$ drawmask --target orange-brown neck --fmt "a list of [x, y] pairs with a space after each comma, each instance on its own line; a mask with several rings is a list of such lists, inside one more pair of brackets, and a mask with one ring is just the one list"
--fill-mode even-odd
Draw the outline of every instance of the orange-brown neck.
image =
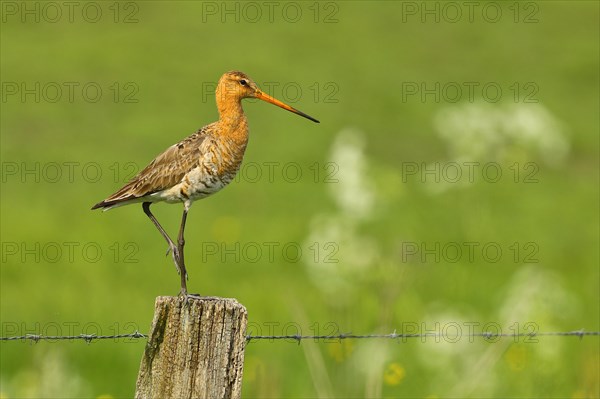
[[216, 96], [219, 119], [218, 123], [220, 134], [232, 140], [238, 144], [245, 146], [248, 140], [248, 125], [246, 116], [242, 108], [241, 99], [231, 95], [224, 95], [217, 90]]

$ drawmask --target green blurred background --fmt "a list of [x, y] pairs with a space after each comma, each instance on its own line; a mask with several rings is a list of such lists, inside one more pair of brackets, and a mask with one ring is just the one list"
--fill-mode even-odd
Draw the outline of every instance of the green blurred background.
[[[469, 326], [476, 332], [599, 331], [598, 122], [599, 15], [598, 2], [270, 2], [76, 2], [72, 3], [6, 2], [2, 2], [1, 47], [1, 311], [2, 335], [148, 332], [156, 296], [178, 294], [178, 279], [161, 237], [137, 205], [102, 213], [88, 208], [113, 192], [160, 151], [218, 117], [212, 92], [223, 71], [243, 70], [270, 94], [321, 120], [320, 126], [269, 105], [245, 101], [252, 134], [240, 177], [223, 192], [195, 204], [188, 218], [186, 255], [192, 292], [236, 298], [248, 308], [251, 334], [304, 334], [433, 332], [463, 335], [450, 339], [323, 341], [254, 341], [246, 349], [243, 397], [366, 397], [599, 397], [599, 344], [597, 337], [543, 337], [536, 340], [504, 338], [492, 343], [466, 337]], [[111, 398], [132, 397], [145, 341], [105, 340], [91, 342], [1, 342], [0, 397]], [[175, 235], [182, 207], [155, 205], [155, 215]]]

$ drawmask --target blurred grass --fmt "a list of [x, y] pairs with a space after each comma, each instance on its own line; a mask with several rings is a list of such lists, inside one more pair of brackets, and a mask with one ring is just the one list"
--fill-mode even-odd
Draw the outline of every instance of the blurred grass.
[[[203, 23], [202, 2], [139, 2], [138, 23], [87, 22], [34, 23], [12, 18], [1, 24], [1, 82], [99, 82], [105, 93], [100, 101], [21, 102], [13, 97], [1, 102], [1, 154], [3, 163], [98, 162], [104, 175], [93, 184], [76, 172], [74, 181], [47, 182], [7, 177], [1, 189], [1, 241], [21, 243], [97, 243], [104, 251], [98, 263], [86, 262], [76, 249], [75, 261], [37, 262], [7, 255], [0, 270], [2, 330], [25, 324], [25, 334], [53, 323], [75, 323], [75, 333], [98, 324], [103, 333], [122, 333], [133, 324], [144, 333], [150, 324], [155, 296], [177, 293], [177, 280], [161, 239], [137, 205], [102, 214], [89, 212], [91, 205], [119, 188], [110, 165], [130, 162], [143, 166], [169, 145], [217, 118], [213, 96], [204, 97], [203, 84], [214, 84], [222, 73], [235, 68], [246, 72], [258, 82], [296, 82], [305, 90], [294, 106], [322, 121], [318, 126], [267, 105], [245, 102], [252, 134], [244, 162], [298, 162], [304, 174], [297, 183], [289, 183], [276, 173], [274, 181], [241, 179], [217, 195], [193, 205], [187, 228], [187, 256], [191, 289], [205, 294], [235, 297], [248, 307], [251, 322], [283, 325], [303, 319], [302, 333], [310, 334], [332, 322], [343, 332], [364, 333], [394, 328], [404, 322], [433, 323], [450, 314], [467, 321], [502, 321], [501, 315], [527, 266], [518, 262], [401, 263], [401, 242], [459, 242], [538, 243], [540, 264], [527, 275], [557, 284], [560, 289], [547, 293], [549, 305], [519, 322], [536, 322], [541, 330], [599, 329], [598, 285], [598, 4], [594, 2], [539, 2], [538, 24], [513, 23], [508, 17], [498, 22], [421, 22], [418, 16], [403, 22], [400, 2], [339, 2], [336, 23], [269, 21], [222, 23], [216, 16]], [[541, 166], [538, 184], [482, 183], [434, 196], [417, 181], [402, 182], [399, 176], [403, 162], [432, 162], [447, 158], [447, 149], [434, 130], [433, 116], [448, 103], [413, 99], [402, 101], [402, 82], [497, 82], [506, 89], [514, 82], [535, 82], [540, 89], [536, 97], [566, 128], [571, 152], [561, 168]], [[310, 165], [326, 163], [337, 133], [348, 126], [364, 131], [369, 169], [384, 206], [358, 229], [376, 243], [381, 256], [365, 273], [351, 274], [351, 290], [334, 299], [312, 281], [304, 262], [287, 262], [279, 252], [274, 262], [211, 258], [202, 263], [201, 242], [225, 241], [228, 245], [271, 242], [304, 243], [316, 216], [339, 212], [328, 192], [337, 186], [312, 179]], [[444, 355], [442, 345], [415, 341], [400, 344], [359, 342], [318, 344], [334, 397], [360, 397], [375, 393], [388, 397], [450, 396], [474, 371], [473, 367], [495, 345], [478, 342], [467, 346], [454, 372], [439, 368], [450, 355]], [[51, 370], [58, 370], [64, 380], [78, 379], [81, 384], [37, 391], [47, 397], [131, 397], [144, 343], [103, 343], [1, 343], [0, 393], [7, 397], [33, 397], [31, 386], [40, 386]], [[477, 389], [458, 391], [476, 396], [513, 397], [597, 397], [598, 339], [542, 338], [537, 345], [520, 343], [510, 347], [482, 378]], [[310, 371], [318, 359], [293, 343], [256, 342], [246, 350], [244, 397], [310, 397], [322, 393]], [[114, 82], [136, 82], [138, 103], [112, 102], [109, 86]], [[176, 231], [181, 207], [156, 205], [155, 212], [168, 231]], [[406, 373], [395, 386], [376, 367], [380, 348], [384, 370], [397, 362]], [[137, 263], [124, 263], [122, 252], [115, 263], [110, 247], [116, 242], [121, 252], [129, 241], [135, 244]], [[323, 86], [331, 81], [339, 88], [335, 103], [325, 103]], [[322, 90], [317, 100], [307, 88], [316, 82]], [[309, 3], [298, 3], [308, 16]]]

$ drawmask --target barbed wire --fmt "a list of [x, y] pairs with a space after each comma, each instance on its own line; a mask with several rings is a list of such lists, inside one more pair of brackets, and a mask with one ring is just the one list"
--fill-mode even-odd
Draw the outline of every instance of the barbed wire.
[[148, 336], [137, 331], [129, 334], [107, 335], [85, 334], [66, 336], [51, 336], [35, 334], [28, 334], [20, 336], [0, 337], [0, 341], [11, 341], [28, 340], [36, 343], [40, 341], [76, 340], [83, 340], [90, 344], [94, 340], [111, 339], [132, 338], [136, 339], [147, 338]]
[[[600, 331], [586, 331], [582, 330], [563, 332], [541, 332], [519, 333], [493, 333], [487, 332], [463, 334], [414, 333], [402, 334], [395, 331], [389, 334], [360, 334], [346, 333], [331, 335], [247, 335], [245, 340], [249, 343], [256, 340], [285, 340], [296, 341], [299, 345], [302, 340], [325, 340], [333, 342], [348, 339], [384, 339], [399, 340], [419, 338], [424, 338], [445, 339], [454, 340], [458, 337], [479, 338], [483, 338], [489, 340], [500, 338], [530, 338], [554, 336], [575, 336], [581, 339], [586, 336], [600, 336]], [[35, 334], [28, 334], [20, 336], [0, 337], [0, 341], [31, 341], [35, 343], [42, 341], [77, 340], [82, 340], [89, 344], [95, 340], [116, 339], [128, 338], [137, 339], [148, 338], [148, 335], [136, 331], [129, 334], [107, 335], [84, 334], [67, 336], [50, 336]]]
[[249, 342], [253, 340], [293, 340], [299, 343], [303, 340], [307, 339], [324, 340], [361, 339], [390, 339], [395, 340], [411, 338], [422, 338], [449, 339], [453, 340], [459, 337], [466, 337], [471, 338], [478, 337], [490, 340], [492, 339], [505, 337], [518, 338], [526, 337], [531, 338], [547, 336], [576, 336], [581, 339], [585, 336], [600, 336], [600, 331], [589, 331], [578, 330], [580, 331], [560, 332], [503, 333], [493, 333], [487, 332], [464, 334], [413, 333], [406, 334], [393, 332], [389, 334], [372, 334], [360, 335], [349, 333], [333, 335], [287, 335], [273, 336], [259, 335], [255, 336], [249, 335], [245, 338]]

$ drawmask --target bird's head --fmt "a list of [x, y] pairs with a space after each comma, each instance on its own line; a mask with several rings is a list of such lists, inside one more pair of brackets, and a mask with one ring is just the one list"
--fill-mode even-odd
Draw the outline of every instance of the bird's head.
[[224, 74], [219, 80], [216, 91], [217, 103], [222, 102], [226, 103], [231, 102], [239, 102], [245, 98], [256, 98], [278, 106], [284, 109], [297, 114], [315, 122], [319, 124], [319, 121], [300, 111], [268, 95], [259, 89], [255, 82], [243, 72], [237, 71], [231, 71]]
[[232, 99], [240, 100], [244, 98], [256, 98], [256, 92], [259, 91], [258, 87], [254, 81], [243, 72], [235, 71], [231, 71], [222, 75], [218, 83], [216, 92], [217, 96], [227, 99], [234, 100]]

